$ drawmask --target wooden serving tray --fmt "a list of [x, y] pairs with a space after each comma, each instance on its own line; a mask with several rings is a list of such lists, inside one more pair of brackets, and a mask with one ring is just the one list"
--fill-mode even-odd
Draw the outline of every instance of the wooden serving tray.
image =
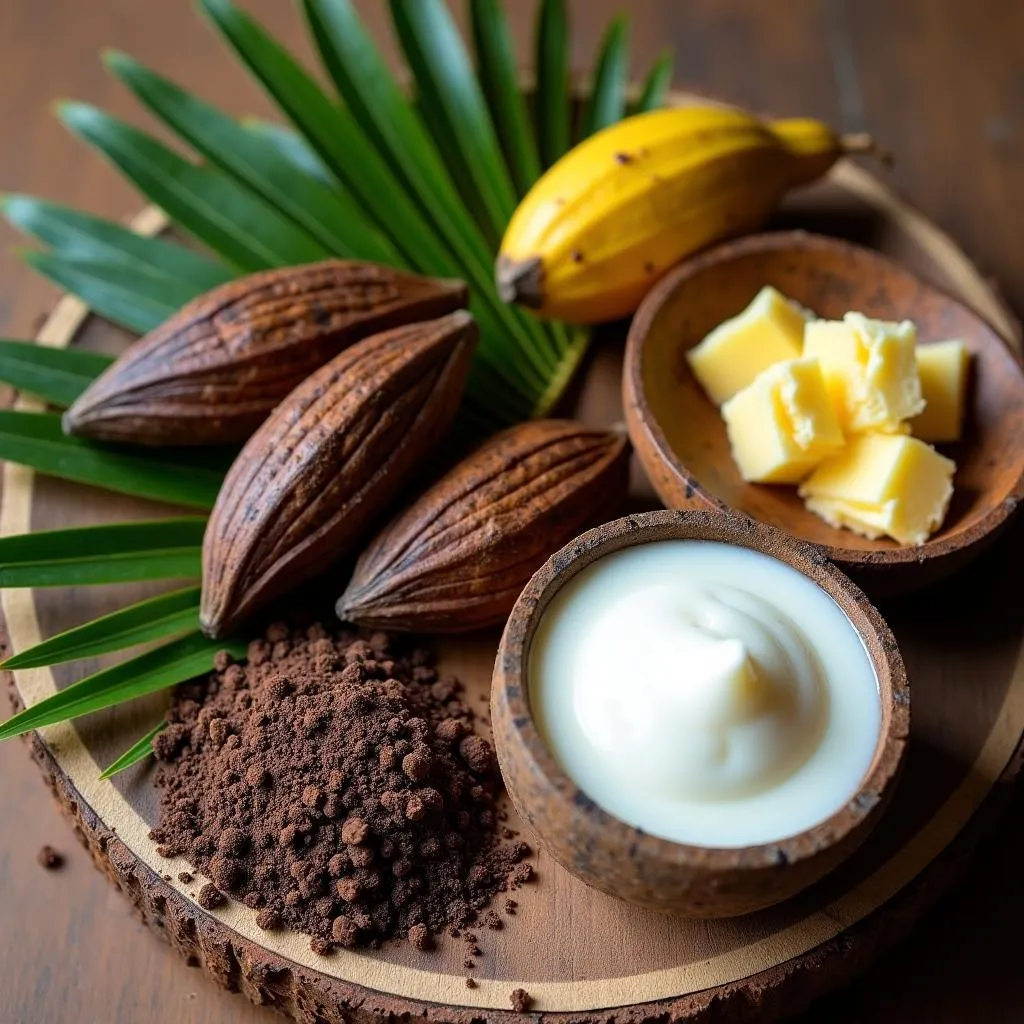
[[[157, 931], [222, 984], [303, 1021], [377, 1021], [400, 1013], [442, 1021], [497, 1021], [511, 1016], [509, 993], [524, 987], [535, 1000], [530, 1012], [555, 1021], [769, 1020], [795, 1012], [827, 990], [845, 982], [903, 934], [953, 879], [979, 837], [996, 821], [1021, 762], [1024, 727], [1024, 607], [1018, 592], [1024, 569], [1024, 529], [1011, 530], [981, 562], [942, 587], [884, 609], [901, 646], [913, 687], [913, 720], [909, 761], [891, 807], [872, 839], [838, 873], [791, 903], [746, 918], [722, 921], [689, 921], [634, 909], [583, 886], [541, 853], [534, 858], [538, 882], [516, 894], [520, 907], [501, 932], [481, 930], [474, 989], [466, 988], [462, 943], [447, 939], [433, 955], [416, 954], [406, 943], [373, 952], [311, 953], [306, 937], [261, 933], [250, 910], [237, 902], [211, 915], [194, 901], [203, 878], [184, 886], [177, 877], [188, 865], [160, 858], [147, 834], [157, 815], [151, 765], [140, 766], [106, 783], [97, 782], [99, 771], [160, 717], [166, 694], [37, 734], [31, 741], [34, 756], [96, 861]], [[972, 304], [1014, 345], [1019, 345], [1018, 327], [997, 296], [949, 238], [856, 166], [844, 162], [827, 181], [801, 194], [781, 212], [778, 223], [842, 235], [883, 250]], [[167, 509], [35, 475], [22, 467], [5, 465], [0, 496], [0, 534], [166, 514]], [[2, 592], [2, 613], [10, 649], [17, 652], [51, 634], [154, 591], [137, 586]], [[604, 331], [573, 399], [576, 416], [605, 425], [621, 419], [619, 392], [622, 331]], [[39, 343], [120, 352], [129, 336], [96, 319], [78, 301], [65, 297], [42, 330]], [[472, 700], [486, 699], [496, 634], [439, 643], [443, 666], [466, 681]], [[97, 666], [79, 664], [17, 673], [12, 686], [16, 701], [31, 704]], [[166, 226], [159, 211], [146, 210], [135, 226], [151, 233]], [[631, 488], [636, 502], [652, 505], [651, 492], [638, 469]]]

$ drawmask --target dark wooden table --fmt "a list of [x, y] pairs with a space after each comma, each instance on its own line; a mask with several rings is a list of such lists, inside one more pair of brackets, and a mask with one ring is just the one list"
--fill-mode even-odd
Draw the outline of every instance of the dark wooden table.
[[[999, 282], [1013, 309], [1024, 312], [1024, 3], [1007, 0], [631, 0], [637, 69], [667, 44], [677, 52], [677, 83], [775, 113], [817, 115], [846, 130], [869, 130], [898, 154], [893, 183], [950, 233]], [[0, 1024], [253, 1023], [279, 1019], [213, 987], [131, 918], [127, 904], [94, 869], [53, 807], [22, 745], [0, 744]], [[270, 113], [262, 99], [183, 0], [3, 0], [0, 9], [0, 188], [42, 195], [110, 217], [122, 218], [139, 207], [139, 200], [117, 175], [63, 132], [48, 110], [56, 98], [75, 97], [152, 125], [103, 70], [97, 56], [103, 47], [118, 47], [237, 113]], [[1024, 973], [1017, 939], [1024, 914], [1024, 800], [1018, 798], [999, 835], [979, 855], [966, 882], [920, 925], [912, 941], [880, 963], [854, 988], [813, 1009], [802, 1024], [915, 1021], [934, 1023], [1024, 1021]], [[0, 224], [0, 335], [27, 338], [56, 297], [56, 290], [21, 266], [10, 249], [17, 236]], [[587, 67], [607, 18], [624, 0], [577, 0], [573, 3], [575, 61]], [[300, 52], [307, 53], [299, 18], [284, 0], [248, 0], [247, 6]], [[534, 3], [516, 0], [508, 4], [520, 44], [528, 37]], [[47, 874], [35, 860], [43, 843], [53, 844], [68, 855], [64, 870]], [[359, 4], [380, 39], [387, 37], [384, 0], [362, 0]]]

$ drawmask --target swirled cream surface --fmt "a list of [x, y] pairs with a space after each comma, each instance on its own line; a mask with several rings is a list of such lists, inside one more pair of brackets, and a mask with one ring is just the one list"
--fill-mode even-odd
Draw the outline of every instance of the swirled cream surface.
[[528, 676], [531, 705], [545, 743], [587, 797], [628, 824], [667, 839], [708, 846], [733, 847], [779, 840], [826, 819], [854, 795], [873, 758], [882, 722], [878, 682], [866, 650], [851, 621], [822, 589], [784, 562], [741, 547], [709, 541], [665, 540], [627, 548], [599, 559], [563, 585], [543, 614], [530, 648]]

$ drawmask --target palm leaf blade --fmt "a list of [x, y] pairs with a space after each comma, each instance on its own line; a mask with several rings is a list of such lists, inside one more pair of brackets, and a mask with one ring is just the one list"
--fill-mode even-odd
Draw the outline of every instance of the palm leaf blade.
[[274, 145], [282, 157], [310, 176], [321, 180], [324, 184], [334, 187], [338, 187], [339, 181], [328, 169], [315, 151], [301, 135], [286, 126], [254, 117], [245, 117], [241, 122], [244, 129], [264, 139]]
[[229, 0], [199, 0], [203, 10], [236, 53], [335, 176], [350, 189], [369, 214], [417, 270], [439, 276], [457, 276], [458, 270], [383, 158], [375, 150], [348, 111], [332, 102], [305, 70], [249, 16]]
[[0, 588], [74, 586], [119, 582], [198, 577], [205, 518], [192, 516], [139, 522], [124, 522], [31, 533], [0, 538]]
[[644, 82], [639, 96], [632, 109], [632, 113], [643, 113], [658, 109], [665, 105], [673, 73], [673, 55], [671, 50], [665, 50], [657, 59], [649, 71]]
[[40, 667], [94, 657], [187, 632], [193, 632], [199, 629], [198, 615], [200, 587], [189, 587], [134, 604], [53, 636], [9, 658], [2, 667], [8, 670]]
[[33, 394], [54, 405], [64, 407], [70, 405], [101, 372], [113, 362], [111, 357], [78, 349], [59, 349], [31, 342], [11, 340], [0, 340], [0, 381], [23, 391]]
[[[480, 203], [478, 192], [472, 181], [472, 176], [466, 170], [461, 161], [450, 159], [446, 161], [447, 169], [465, 207], [466, 212], [476, 225], [482, 226], [481, 231], [485, 230], [489, 223], [489, 215], [487, 209]], [[435, 105], [422, 103], [417, 97], [416, 108], [419, 117], [430, 136], [441, 151], [452, 146], [448, 125], [439, 115]], [[493, 229], [486, 239], [484, 244], [496, 249], [499, 243], [494, 236]]]
[[62, 433], [59, 416], [55, 414], [0, 410], [0, 459], [28, 466], [42, 473], [116, 492], [204, 510], [212, 509], [225, 472], [213, 462], [190, 452], [182, 459], [176, 459], [173, 453], [141, 454], [136, 450], [101, 448]]
[[569, 51], [569, 28], [565, 0], [542, 0], [537, 16], [535, 65], [537, 80], [535, 103], [538, 140], [543, 165], [548, 168], [567, 152], [571, 142]]
[[[348, 0], [304, 0], [304, 7], [325, 66], [361, 130], [362, 139], [373, 139], [391, 167], [399, 168], [404, 183], [395, 183], [416, 201], [417, 216], [428, 232], [444, 250], [449, 261], [474, 289], [475, 301], [474, 312], [481, 321], [480, 358], [502, 368], [513, 380], [518, 379], [529, 401], [543, 387], [554, 359], [543, 325], [500, 303], [495, 290], [492, 271], [492, 251], [458, 195], [435, 148], [407, 98], [392, 77], [384, 61]], [[496, 349], [504, 336], [511, 336], [519, 350], [515, 358], [500, 360]], [[352, 190], [367, 189], [372, 197], [376, 182], [351, 180]], [[436, 104], [429, 108], [436, 114]]]
[[498, 0], [470, 0], [471, 26], [477, 58], [477, 66], [480, 83], [499, 137], [505, 158], [520, 196], [524, 195], [540, 175], [540, 162], [525, 99], [519, 87], [514, 52], [508, 24]]
[[439, 0], [390, 0], [392, 18], [408, 64], [414, 75], [421, 106], [433, 108], [432, 124], [444, 126], [444, 138], [437, 140], [442, 157], [450, 167], [459, 166], [459, 179], [468, 182], [475, 196], [475, 205], [485, 211], [487, 234], [495, 249], [516, 204], [516, 195], [487, 106], [458, 31], [445, 4]]
[[95, 147], [144, 193], [180, 225], [242, 271], [254, 271], [271, 267], [314, 262], [331, 254], [266, 202], [212, 167], [194, 165], [148, 135], [85, 104], [65, 103], [60, 108], [61, 118], [72, 132]]
[[213, 657], [217, 651], [228, 649], [235, 657], [244, 657], [246, 645], [237, 641], [220, 642], [209, 640], [197, 632], [185, 636], [157, 648], [86, 677], [13, 716], [0, 726], [0, 741], [40, 728], [83, 716], [184, 682], [212, 669]]
[[153, 741], [157, 735], [165, 729], [168, 723], [162, 720], [105, 769], [98, 777], [100, 781], [108, 779], [150, 756], [153, 752]]
[[629, 22], [625, 15], [618, 15], [610, 24], [603, 39], [596, 68], [591, 94], [584, 109], [581, 124], [581, 138], [586, 138], [620, 120], [625, 112], [625, 97], [628, 71]]
[[324, 66], [362, 132], [400, 178], [408, 195], [412, 197], [452, 254], [466, 253], [485, 264], [490, 260], [485, 241], [469, 217], [441, 158], [410, 101], [393, 77], [374, 42], [349, 0], [303, 0], [303, 8]]
[[190, 285], [196, 293], [208, 290], [231, 279], [232, 275], [227, 268], [204, 255], [163, 239], [142, 236], [120, 225], [26, 195], [9, 195], [0, 199], [0, 210], [14, 226], [51, 246], [60, 256], [123, 263], [129, 267], [139, 263], [173, 281]]
[[87, 258], [67, 257], [35, 250], [21, 253], [24, 262], [68, 291], [78, 296], [96, 313], [136, 333], [143, 334], [154, 328], [176, 312], [191, 296], [186, 286], [180, 285], [176, 293], [174, 288], [167, 287], [167, 280], [155, 277], [142, 265], [130, 266]]
[[560, 400], [587, 351], [592, 337], [590, 329], [582, 326], [565, 327], [566, 347], [558, 366], [552, 375], [547, 390], [541, 394], [532, 412], [532, 418], [543, 418], [550, 415]]

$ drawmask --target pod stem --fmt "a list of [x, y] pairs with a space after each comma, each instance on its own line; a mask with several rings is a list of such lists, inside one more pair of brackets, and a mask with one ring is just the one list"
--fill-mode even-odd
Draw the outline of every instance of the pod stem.
[[506, 303], [514, 303], [538, 310], [543, 304], [544, 268], [540, 258], [534, 257], [523, 260], [515, 260], [501, 254], [497, 260], [495, 277], [499, 297]]
[[894, 162], [893, 156], [891, 152], [881, 147], [870, 134], [863, 132], [842, 134], [839, 138], [839, 149], [845, 155], [868, 155], [873, 157], [887, 168], [892, 167]]

